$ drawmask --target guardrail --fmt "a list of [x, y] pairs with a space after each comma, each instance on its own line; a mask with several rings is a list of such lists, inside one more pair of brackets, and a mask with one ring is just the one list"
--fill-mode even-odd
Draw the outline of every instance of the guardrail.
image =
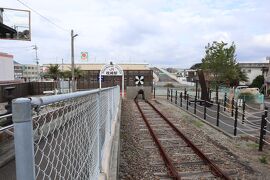
[[13, 101], [13, 111], [14, 133], [16, 164], [16, 172], [17, 180], [52, 179], [96, 179], [100, 171], [101, 161], [103, 157], [103, 148], [106, 141], [111, 135], [111, 129], [112, 121], [117, 115], [117, 111], [120, 101], [120, 88], [116, 87], [98, 90], [84, 91], [66, 94], [27, 99], [28, 98], [19, 98]]

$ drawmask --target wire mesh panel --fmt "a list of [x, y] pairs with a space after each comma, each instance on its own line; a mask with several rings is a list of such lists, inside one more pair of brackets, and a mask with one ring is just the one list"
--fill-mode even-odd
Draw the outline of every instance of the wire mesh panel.
[[[35, 179], [53, 179], [74, 180], [97, 179], [100, 163], [102, 156], [104, 144], [111, 135], [112, 120], [115, 119], [116, 112], [120, 102], [120, 87], [115, 87], [96, 91], [72, 93], [68, 95], [62, 95], [40, 98], [38, 103], [31, 102], [32, 106], [32, 110], [33, 131], [34, 163]], [[28, 120], [18, 120], [18, 112], [17, 114], [17, 120], [23, 122]], [[19, 126], [16, 131], [20, 131]], [[20, 168], [19, 164], [16, 168]]]
[[40, 108], [33, 119], [34, 127], [34, 143], [35, 161], [36, 179], [89, 179], [90, 177], [95, 175], [98, 163], [98, 144], [97, 140], [98, 132], [97, 133], [98, 125], [98, 104], [97, 102], [98, 98], [97, 93], [86, 96], [61, 102], [54, 103]]

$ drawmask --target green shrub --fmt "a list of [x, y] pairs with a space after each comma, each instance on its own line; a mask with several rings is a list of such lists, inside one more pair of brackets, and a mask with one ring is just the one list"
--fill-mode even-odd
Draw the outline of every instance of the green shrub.
[[268, 164], [267, 157], [265, 156], [261, 156], [259, 159], [260, 162], [264, 164]]

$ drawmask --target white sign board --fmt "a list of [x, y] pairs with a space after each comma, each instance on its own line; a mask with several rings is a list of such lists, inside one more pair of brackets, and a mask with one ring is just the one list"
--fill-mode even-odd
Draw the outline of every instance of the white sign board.
[[102, 76], [121, 76], [123, 75], [123, 71], [121, 67], [117, 65], [105, 65], [102, 69], [100, 73]]

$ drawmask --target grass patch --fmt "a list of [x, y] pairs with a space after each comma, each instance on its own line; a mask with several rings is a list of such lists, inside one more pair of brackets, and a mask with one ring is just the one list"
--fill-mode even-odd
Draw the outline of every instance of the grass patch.
[[260, 158], [259, 156], [259, 161], [263, 164], [268, 164], [267, 157], [265, 156], [261, 156]]
[[196, 127], [200, 128], [203, 127], [204, 124], [202, 122], [198, 121], [194, 121], [192, 122]]
[[246, 146], [251, 148], [254, 149], [258, 149], [259, 148], [259, 144], [255, 143], [249, 143], [245, 145], [248, 145]]

